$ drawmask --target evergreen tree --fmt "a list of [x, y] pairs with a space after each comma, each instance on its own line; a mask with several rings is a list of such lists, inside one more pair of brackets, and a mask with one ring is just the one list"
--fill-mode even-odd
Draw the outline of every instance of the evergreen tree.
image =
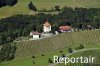
[[36, 5], [35, 7], [32, 2], [32, 0], [28, 5], [29, 9], [35, 11], [37, 11]]
[[60, 11], [60, 6], [55, 6], [55, 10], [57, 11]]
[[17, 0], [6, 0], [6, 5], [8, 5], [12, 6], [17, 3]]

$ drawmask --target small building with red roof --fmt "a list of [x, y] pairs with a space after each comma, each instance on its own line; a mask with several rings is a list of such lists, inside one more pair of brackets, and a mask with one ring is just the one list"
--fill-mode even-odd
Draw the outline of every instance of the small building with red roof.
[[39, 39], [40, 37], [40, 33], [37, 31], [31, 31], [30, 34], [32, 37], [33, 35], [33, 39]]
[[59, 29], [61, 32], [65, 32], [73, 30], [72, 29], [72, 27], [70, 26], [60, 26]]

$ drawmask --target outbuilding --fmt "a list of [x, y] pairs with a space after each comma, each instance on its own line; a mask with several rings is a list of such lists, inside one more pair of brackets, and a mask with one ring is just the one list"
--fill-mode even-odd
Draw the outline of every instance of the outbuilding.
[[33, 36], [33, 39], [39, 39], [40, 37], [40, 33], [37, 31], [34, 32], [33, 30], [31, 33], [30, 31], [30, 35]]
[[72, 29], [72, 27], [70, 26], [60, 26], [59, 29], [61, 32], [70, 32]]

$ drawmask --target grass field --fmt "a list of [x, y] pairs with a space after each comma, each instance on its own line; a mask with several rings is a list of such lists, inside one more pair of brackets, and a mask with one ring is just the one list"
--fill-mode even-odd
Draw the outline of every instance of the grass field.
[[[27, 41], [18, 42], [16, 43], [17, 49], [15, 56], [16, 56], [16, 59], [12, 60], [13, 61], [8, 61], [1, 63], [1, 65], [0, 66], [47, 66], [48, 64], [48, 58], [50, 58], [51, 56], [51, 59], [54, 55], [58, 55], [62, 54], [58, 51], [63, 50], [66, 55], [68, 53], [67, 50], [70, 46], [74, 51], [75, 49], [75, 48], [79, 46], [81, 44], [82, 44], [86, 47], [84, 48], [100, 48], [100, 30], [87, 30], [85, 31], [73, 32], [69, 33], [65, 33], [61, 34], [48, 38], [39, 40]], [[34, 55], [37, 57], [34, 59], [32, 59], [31, 56]], [[32, 62], [34, 60], [36, 64], [33, 65]], [[46, 56], [41, 56], [43, 54]]]
[[75, 8], [73, 7], [88, 7], [86, 8], [91, 7], [100, 8], [100, 0], [18, 0], [18, 3], [14, 6], [13, 7], [7, 6], [0, 8], [0, 18], [2, 18], [17, 14], [30, 14], [31, 11], [28, 9], [28, 3], [31, 1], [33, 1], [33, 4], [36, 5], [37, 9], [39, 9], [39, 10], [44, 8], [49, 9], [50, 9], [56, 5], [59, 5], [61, 7], [66, 6]]
[[[69, 56], [70, 57], [77, 57], [75, 58], [82, 56], [83, 57], [87, 57], [92, 56], [90, 57], [95, 57], [94, 64], [95, 65], [89, 64], [90, 65], [86, 64], [88, 65], [84, 65], [80, 63], [68, 64], [66, 66], [98, 66], [100, 65], [100, 50], [98, 49], [99, 50], [95, 49], [97, 50], [91, 50], [80, 52], [75, 53]], [[55, 65], [58, 66], [65, 66], [64, 64], [57, 64], [59, 65]]]
[[[44, 53], [45, 56], [43, 56], [40, 54], [35, 55], [36, 58], [33, 58], [33, 60], [31, 56], [22, 58], [17, 58], [11, 61], [7, 61], [2, 63], [1, 64], [0, 66], [48, 66], [49, 65], [48, 60], [48, 58], [53, 58], [54, 55], [59, 55], [60, 57], [61, 53], [58, 51], [60, 50], [56, 51]], [[68, 52], [64, 49], [63, 48], [63, 53], [67, 53]], [[34, 60], [35, 64], [32, 63]]]

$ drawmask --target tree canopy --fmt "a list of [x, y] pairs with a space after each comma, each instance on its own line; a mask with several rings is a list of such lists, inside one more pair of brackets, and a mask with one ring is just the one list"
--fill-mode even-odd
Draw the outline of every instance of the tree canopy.
[[17, 2], [17, 0], [0, 0], [0, 7], [2, 7], [8, 5], [12, 6], [16, 4]]
[[30, 10], [37, 11], [37, 9], [35, 5], [33, 5], [32, 0], [28, 5], [28, 6]]

